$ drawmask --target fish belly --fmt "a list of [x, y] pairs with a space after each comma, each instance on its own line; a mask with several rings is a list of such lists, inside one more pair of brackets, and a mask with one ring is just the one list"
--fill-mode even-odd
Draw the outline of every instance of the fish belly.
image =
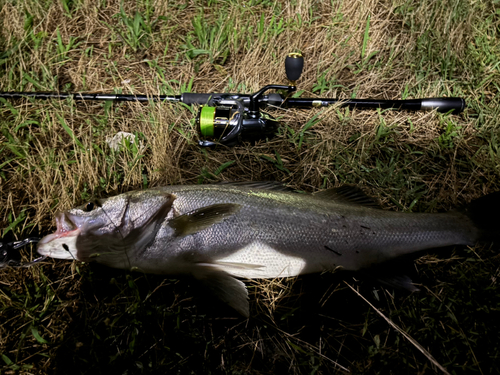
[[261, 278], [291, 277], [296, 276], [302, 273], [306, 265], [306, 260], [301, 257], [283, 253], [274, 248], [270, 245], [259, 241], [255, 241], [226, 256], [219, 259], [215, 262], [218, 267], [236, 277], [252, 279]]

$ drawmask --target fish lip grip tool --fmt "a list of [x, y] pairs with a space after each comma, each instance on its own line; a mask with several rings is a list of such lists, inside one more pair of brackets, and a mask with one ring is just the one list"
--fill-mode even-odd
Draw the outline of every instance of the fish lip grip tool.
[[40, 262], [44, 260], [47, 256], [41, 256], [37, 258], [30, 262], [25, 263], [21, 263], [21, 256], [19, 251], [22, 247], [26, 246], [31, 243], [38, 243], [41, 238], [37, 237], [30, 237], [20, 241], [4, 242], [0, 241], [0, 268], [9, 267], [28, 267], [32, 265]]

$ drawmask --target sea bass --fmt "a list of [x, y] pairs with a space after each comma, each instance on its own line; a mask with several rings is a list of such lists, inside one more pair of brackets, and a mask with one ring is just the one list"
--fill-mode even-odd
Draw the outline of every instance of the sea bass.
[[130, 192], [105, 199], [100, 199], [56, 215], [57, 231], [45, 237], [38, 243], [38, 253], [49, 257], [100, 263], [111, 267], [157, 274], [189, 274], [202, 281], [220, 298], [244, 316], [250, 315], [246, 286], [238, 279], [276, 278], [332, 270], [338, 267], [348, 270], [361, 270], [403, 255], [427, 249], [455, 245], [472, 245], [481, 240], [496, 240], [499, 236], [499, 221], [495, 216], [500, 206], [500, 191], [474, 201], [463, 209], [439, 214], [394, 212], [381, 209], [374, 200], [355, 187], [345, 186], [313, 194], [303, 194], [287, 191], [280, 185], [271, 183], [172, 186]]

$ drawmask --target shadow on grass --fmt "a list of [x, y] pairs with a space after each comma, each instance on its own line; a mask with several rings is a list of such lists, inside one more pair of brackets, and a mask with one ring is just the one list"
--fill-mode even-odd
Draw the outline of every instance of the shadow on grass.
[[74, 297], [75, 313], [55, 356], [56, 374], [225, 373], [238, 374], [307, 373], [344, 373], [342, 366], [354, 373], [435, 373], [432, 365], [416, 348], [393, 329], [346, 286], [344, 280], [352, 285], [375, 306], [428, 350], [441, 365], [460, 374], [480, 369], [485, 373], [492, 373], [498, 370], [499, 351], [496, 345], [500, 314], [500, 289], [492, 277], [497, 277], [500, 259], [494, 251], [484, 250], [483, 272], [473, 271], [474, 255], [473, 250], [460, 250], [458, 256], [450, 249], [444, 258], [429, 256], [419, 259], [417, 270], [421, 292], [415, 293], [384, 288], [368, 279], [353, 283], [353, 275], [357, 280], [359, 275], [344, 272], [305, 276], [283, 282], [249, 283], [251, 317], [247, 320], [213, 297], [196, 281], [186, 277], [178, 280], [151, 275], [133, 274], [92, 264], [85, 270], [79, 295]]

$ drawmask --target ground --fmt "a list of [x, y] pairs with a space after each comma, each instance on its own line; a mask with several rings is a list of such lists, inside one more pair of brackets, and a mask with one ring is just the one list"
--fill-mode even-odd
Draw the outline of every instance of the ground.
[[[194, 119], [198, 109], [175, 103], [130, 103], [17, 100], [0, 102], [0, 226], [4, 240], [52, 232], [55, 213], [100, 197], [148, 187], [238, 180], [283, 182], [295, 190], [311, 192], [344, 184], [357, 184], [389, 209], [411, 212], [436, 212], [448, 210], [500, 189], [499, 102], [500, 62], [500, 13], [498, 1], [438, 0], [289, 1], [174, 1], [1, 0], [0, 5], [0, 91], [62, 91], [175, 95], [184, 92], [254, 92], [268, 83], [287, 84], [283, 62], [289, 52], [302, 52], [305, 59], [304, 73], [297, 83], [301, 97], [402, 99], [453, 96], [464, 97], [468, 108], [460, 115], [425, 112], [348, 110], [344, 108], [269, 110], [282, 123], [275, 137], [252, 144], [202, 150], [198, 145]], [[345, 373], [498, 373], [500, 360], [500, 257], [493, 246], [439, 250], [391, 267], [411, 276], [421, 291], [412, 293], [388, 287], [365, 275], [336, 272], [290, 279], [248, 283], [252, 318], [245, 320], [206, 293], [198, 283], [188, 278], [176, 279], [118, 271], [92, 264], [52, 260], [33, 268], [0, 270], [0, 345], [2, 373], [112, 373], [129, 374], [152, 373]], [[137, 142], [112, 152], [105, 140], [121, 130], [135, 134]], [[37, 256], [32, 248], [22, 252], [25, 261]]]

